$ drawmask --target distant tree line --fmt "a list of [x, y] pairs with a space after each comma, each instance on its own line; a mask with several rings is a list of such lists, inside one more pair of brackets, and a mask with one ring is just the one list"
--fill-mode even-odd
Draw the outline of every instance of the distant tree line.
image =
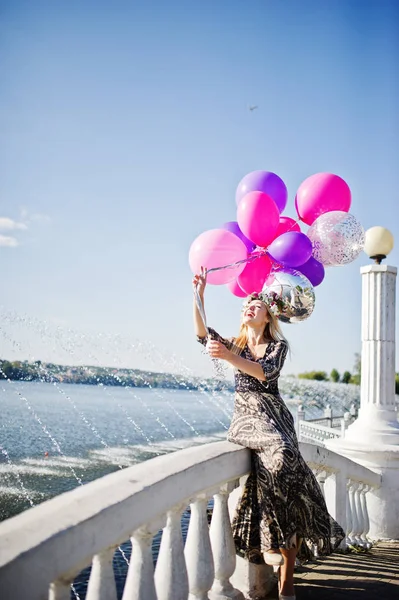
[[205, 390], [216, 391], [233, 389], [233, 384], [229, 381], [214, 379], [203, 379], [196, 377], [187, 378], [178, 374], [153, 372], [136, 369], [123, 369], [92, 366], [68, 366], [38, 361], [31, 363], [27, 361], [9, 361], [0, 359], [0, 380], [25, 381], [35, 381], [55, 383], [63, 383], [150, 388], [162, 388], [188, 390]]
[[345, 371], [341, 376], [339, 372], [334, 368], [329, 375], [324, 371], [313, 371], [301, 373], [297, 376], [301, 379], [307, 379], [321, 381], [331, 381], [337, 383], [344, 383], [346, 384], [351, 383], [355, 383], [353, 375], [349, 371]]
[[[333, 368], [329, 376], [326, 371], [315, 371], [305, 372], [298, 375], [298, 378], [322, 381], [331, 381], [337, 383], [342, 383], [346, 384], [350, 383], [359, 385], [361, 380], [361, 354], [356, 352], [353, 372], [346, 371], [341, 375], [336, 368]], [[396, 373], [395, 378], [395, 393], [399, 395], [399, 373]]]

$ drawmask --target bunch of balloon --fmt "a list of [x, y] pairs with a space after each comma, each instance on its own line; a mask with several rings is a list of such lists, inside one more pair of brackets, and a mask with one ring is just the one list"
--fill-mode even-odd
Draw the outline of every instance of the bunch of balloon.
[[[244, 297], [250, 294], [262, 292], [275, 300], [274, 306], [279, 308], [276, 314], [284, 322], [297, 322], [309, 317], [314, 307], [314, 288], [324, 280], [326, 266], [346, 265], [358, 256], [364, 246], [364, 230], [355, 217], [348, 213], [351, 203], [351, 192], [345, 181], [337, 175], [326, 173], [319, 173], [308, 178], [299, 186], [295, 199], [295, 206], [298, 216], [298, 221], [282, 214], [287, 204], [287, 187], [281, 178], [274, 173], [266, 171], [254, 171], [245, 176], [239, 184], [236, 192], [237, 220], [225, 223], [221, 228], [204, 232], [191, 245], [189, 259], [191, 270], [197, 273], [202, 265], [209, 270], [208, 282], [217, 285], [225, 284], [235, 296]], [[299, 222], [311, 226], [306, 234], [302, 232]]]

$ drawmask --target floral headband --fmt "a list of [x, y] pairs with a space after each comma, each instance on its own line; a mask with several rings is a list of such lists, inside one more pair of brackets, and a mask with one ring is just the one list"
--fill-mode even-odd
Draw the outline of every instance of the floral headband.
[[264, 292], [254, 292], [247, 297], [244, 302], [243, 307], [243, 311], [247, 308], [250, 303], [256, 300], [258, 300], [264, 303], [272, 314], [277, 317], [279, 316], [284, 306], [284, 302], [279, 295], [275, 292], [266, 293]]

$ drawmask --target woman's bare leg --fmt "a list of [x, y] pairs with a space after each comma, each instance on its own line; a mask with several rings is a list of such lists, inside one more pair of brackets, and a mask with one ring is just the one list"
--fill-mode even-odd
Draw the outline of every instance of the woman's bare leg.
[[294, 573], [295, 561], [298, 548], [294, 547], [288, 550], [281, 548], [281, 553], [284, 559], [284, 563], [280, 566], [280, 586], [279, 593], [286, 596], [295, 596], [294, 583]]

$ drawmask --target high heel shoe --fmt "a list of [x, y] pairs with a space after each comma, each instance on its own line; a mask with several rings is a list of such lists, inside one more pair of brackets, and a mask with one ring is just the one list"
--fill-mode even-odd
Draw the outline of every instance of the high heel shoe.
[[279, 600], [296, 600], [296, 596], [294, 595], [287, 596], [280, 593], [280, 573], [278, 573], [279, 578], [278, 583], [279, 597], [278, 595]]

